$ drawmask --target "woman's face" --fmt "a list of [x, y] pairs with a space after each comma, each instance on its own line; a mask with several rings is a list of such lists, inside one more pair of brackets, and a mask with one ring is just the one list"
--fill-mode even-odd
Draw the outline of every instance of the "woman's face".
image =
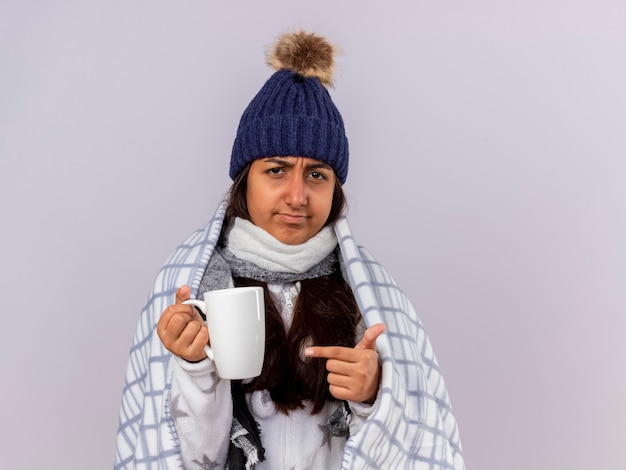
[[280, 157], [261, 158], [252, 162], [248, 176], [246, 197], [248, 212], [253, 223], [266, 231], [283, 243], [291, 245], [301, 244], [317, 234], [325, 224], [331, 209], [336, 176], [332, 167], [318, 160], [304, 157]]

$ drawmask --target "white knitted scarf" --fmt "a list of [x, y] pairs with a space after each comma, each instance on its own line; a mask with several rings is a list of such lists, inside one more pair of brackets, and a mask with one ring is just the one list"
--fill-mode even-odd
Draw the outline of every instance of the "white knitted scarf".
[[226, 245], [228, 250], [238, 258], [253, 263], [261, 268], [276, 272], [304, 273], [325, 259], [337, 247], [337, 239], [333, 229], [328, 225], [307, 241], [298, 245], [290, 245], [282, 243], [263, 229], [244, 219], [236, 218], [228, 236]]

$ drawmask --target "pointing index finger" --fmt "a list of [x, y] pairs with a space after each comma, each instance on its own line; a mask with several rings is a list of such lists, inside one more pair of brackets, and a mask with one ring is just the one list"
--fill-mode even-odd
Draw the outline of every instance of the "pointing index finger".
[[313, 357], [331, 359], [338, 359], [347, 361], [351, 361], [350, 360], [352, 356], [353, 348], [344, 347], [336, 346], [313, 346], [305, 349], [304, 353], [306, 357]]
[[356, 349], [368, 349], [376, 351], [376, 340], [386, 329], [385, 324], [379, 323], [372, 326], [366, 330], [360, 342], [353, 348], [334, 346], [312, 346], [305, 349], [304, 354], [307, 357], [314, 357], [330, 359], [338, 359], [350, 362], [355, 358], [354, 351]]

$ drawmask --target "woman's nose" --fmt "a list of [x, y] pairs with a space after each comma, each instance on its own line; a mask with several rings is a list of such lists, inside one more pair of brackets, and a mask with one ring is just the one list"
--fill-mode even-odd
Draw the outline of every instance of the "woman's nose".
[[301, 207], [305, 205], [307, 201], [306, 189], [304, 184], [300, 177], [294, 177], [289, 179], [287, 183], [285, 194], [285, 201], [288, 205], [292, 207], [297, 208]]

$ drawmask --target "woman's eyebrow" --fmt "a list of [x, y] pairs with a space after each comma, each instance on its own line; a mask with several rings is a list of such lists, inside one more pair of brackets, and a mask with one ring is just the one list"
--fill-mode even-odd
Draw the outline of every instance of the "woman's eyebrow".
[[278, 157], [270, 157], [263, 160], [266, 163], [273, 163], [278, 164], [289, 167], [293, 167], [293, 164], [286, 160], [282, 159]]
[[[294, 167], [294, 164], [287, 160], [283, 159], [279, 157], [268, 157], [263, 160], [264, 162], [278, 164], [290, 168]], [[318, 162], [307, 164], [304, 169], [321, 169], [332, 170], [332, 167], [324, 162], [318, 161]]]
[[329, 165], [323, 162], [316, 162], [318, 163], [314, 163], [307, 165], [306, 164], [306, 169], [321, 169], [332, 170], [332, 167]]

